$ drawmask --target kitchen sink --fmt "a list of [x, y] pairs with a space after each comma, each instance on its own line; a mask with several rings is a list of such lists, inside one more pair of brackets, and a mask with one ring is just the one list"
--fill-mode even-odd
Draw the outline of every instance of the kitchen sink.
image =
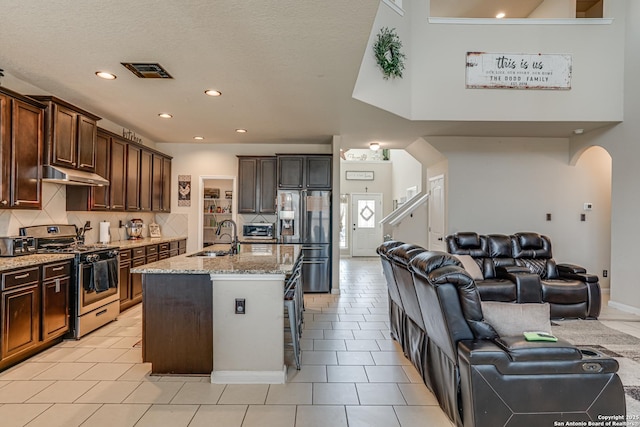
[[220, 250], [216, 251], [210, 250], [205, 250], [186, 256], [189, 257], [215, 257], [226, 256], [230, 254], [230, 252], [228, 251], [224, 251]]

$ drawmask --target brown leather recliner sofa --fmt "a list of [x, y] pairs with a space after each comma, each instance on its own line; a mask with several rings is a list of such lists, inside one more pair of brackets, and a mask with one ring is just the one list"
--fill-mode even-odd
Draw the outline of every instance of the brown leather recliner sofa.
[[572, 264], [557, 264], [553, 258], [550, 238], [546, 236], [531, 232], [524, 232], [507, 235], [496, 234], [482, 235], [472, 232], [459, 232], [446, 237], [447, 251], [454, 255], [470, 255], [480, 268], [482, 275], [481, 279], [476, 278], [476, 283], [483, 301], [524, 302], [549, 302], [552, 318], [598, 318], [601, 307], [601, 294], [598, 276], [586, 273], [585, 268]]
[[408, 246], [397, 245], [379, 251], [383, 263], [390, 263], [392, 272], [397, 258], [404, 254], [409, 260], [406, 266], [411, 275], [385, 275], [391, 286], [411, 288], [419, 309], [422, 323], [420, 366], [416, 366], [421, 373], [426, 384], [433, 392], [443, 410], [457, 427], [535, 426], [560, 425], [555, 422], [602, 420], [603, 416], [622, 417], [626, 415], [624, 391], [617, 373], [617, 362], [596, 352], [585, 352], [562, 340], [555, 342], [529, 342], [520, 337], [500, 337], [491, 324], [484, 320], [479, 293], [474, 281], [456, 258], [444, 252], [419, 251], [409, 254]]

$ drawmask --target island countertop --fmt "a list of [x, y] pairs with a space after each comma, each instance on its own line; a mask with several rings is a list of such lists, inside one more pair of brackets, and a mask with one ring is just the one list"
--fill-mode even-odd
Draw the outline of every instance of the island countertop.
[[[293, 264], [299, 253], [300, 249], [298, 245], [256, 244], [240, 245], [240, 254], [214, 257], [191, 257], [192, 254], [185, 254], [136, 267], [131, 269], [131, 273], [152, 274], [286, 274], [292, 271]], [[220, 244], [207, 247], [206, 250], [229, 250], [229, 244]]]

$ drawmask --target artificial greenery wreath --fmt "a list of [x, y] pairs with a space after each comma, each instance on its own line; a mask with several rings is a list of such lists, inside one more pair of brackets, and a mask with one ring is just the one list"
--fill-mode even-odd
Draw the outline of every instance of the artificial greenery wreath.
[[402, 44], [398, 36], [395, 32], [395, 28], [390, 29], [383, 27], [377, 36], [377, 39], [373, 46], [376, 61], [382, 70], [385, 81], [390, 77], [402, 77], [402, 72], [405, 68], [404, 64], [405, 54], [400, 51]]

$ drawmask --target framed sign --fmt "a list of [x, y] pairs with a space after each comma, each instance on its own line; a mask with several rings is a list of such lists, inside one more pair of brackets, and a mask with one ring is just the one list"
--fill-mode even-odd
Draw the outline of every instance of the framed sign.
[[149, 233], [150, 237], [161, 237], [161, 233], [159, 225], [155, 223], [153, 223], [149, 225]]
[[344, 177], [348, 180], [374, 180], [374, 172], [372, 171], [346, 171], [346, 176]]
[[536, 89], [567, 90], [571, 89], [572, 57], [568, 54], [522, 54], [475, 52], [467, 52], [466, 65], [466, 87], [477, 89]]

